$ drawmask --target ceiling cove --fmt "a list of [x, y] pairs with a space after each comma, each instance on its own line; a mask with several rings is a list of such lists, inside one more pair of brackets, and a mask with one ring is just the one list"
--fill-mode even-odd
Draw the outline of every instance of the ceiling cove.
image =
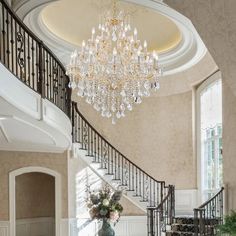
[[[187, 70], [202, 60], [205, 55], [207, 50], [199, 35], [190, 20], [161, 1], [147, 0], [128, 0], [124, 1], [119, 1], [119, 7], [129, 11], [131, 11], [132, 25], [137, 27], [141, 39], [147, 39], [150, 49], [157, 49], [160, 54], [160, 63], [164, 70], [164, 76], [171, 75]], [[98, 1], [92, 0], [61, 0], [57, 1], [53, 0], [43, 0], [39, 2], [34, 0], [19, 0], [20, 4], [14, 6], [18, 14], [31, 29], [46, 43], [65, 65], [68, 63], [71, 51], [80, 46], [82, 40], [88, 38], [92, 27], [97, 26], [99, 19], [99, 15], [104, 9], [108, 9], [111, 1], [107, 0], [102, 0]], [[104, 3], [100, 6], [95, 2], [100, 2]]]

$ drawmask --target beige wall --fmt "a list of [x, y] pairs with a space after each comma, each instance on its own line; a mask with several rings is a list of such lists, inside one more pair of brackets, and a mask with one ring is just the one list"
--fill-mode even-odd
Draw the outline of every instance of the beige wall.
[[193, 156], [192, 133], [192, 91], [181, 94], [164, 97], [152, 97], [145, 99], [141, 105], [136, 106], [132, 112], [129, 112], [125, 118], [119, 120], [116, 125], [112, 125], [111, 121], [100, 116], [91, 106], [86, 104], [82, 99], [79, 103], [79, 108], [87, 118], [98, 130], [105, 137], [119, 150], [135, 163], [148, 173], [158, 180], [164, 180], [169, 184], [175, 184], [177, 189], [191, 189], [196, 188], [196, 162]]
[[229, 186], [229, 209], [236, 209], [236, 170], [235, 166], [236, 146], [236, 73], [236, 15], [235, 13], [236, 5], [236, 0], [182, 0], [164, 0], [167, 4], [191, 19], [197, 30], [200, 34], [208, 49], [222, 72], [223, 80], [223, 149], [224, 171], [224, 180]]
[[228, 185], [229, 190], [228, 191], [228, 198], [229, 208], [232, 209], [236, 209], [236, 98], [229, 87], [227, 83], [223, 80], [223, 136], [223, 143], [224, 177], [224, 183]]
[[61, 174], [62, 182], [62, 217], [67, 219], [68, 215], [68, 207], [67, 190], [68, 186], [67, 181], [67, 154], [52, 154], [46, 153], [14, 152], [0, 151], [0, 220], [9, 220], [9, 178], [9, 174], [10, 172], [19, 168], [30, 166], [37, 166], [49, 168]]
[[32, 218], [43, 217], [55, 217], [55, 181], [54, 177], [46, 174], [34, 172], [35, 173], [29, 173], [20, 175], [16, 177], [16, 219]]

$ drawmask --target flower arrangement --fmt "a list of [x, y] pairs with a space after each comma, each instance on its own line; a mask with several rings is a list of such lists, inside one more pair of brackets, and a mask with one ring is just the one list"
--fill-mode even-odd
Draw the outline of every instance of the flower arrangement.
[[120, 217], [120, 213], [124, 210], [122, 206], [119, 202], [123, 193], [120, 191], [113, 191], [107, 186], [106, 185], [103, 189], [97, 192], [89, 192], [88, 202], [87, 205], [89, 209], [90, 216], [93, 221], [95, 219], [100, 220], [108, 220], [114, 223], [117, 223]]

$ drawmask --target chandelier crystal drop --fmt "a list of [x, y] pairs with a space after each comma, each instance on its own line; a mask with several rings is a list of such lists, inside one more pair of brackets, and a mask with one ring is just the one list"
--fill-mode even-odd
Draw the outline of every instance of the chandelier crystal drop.
[[129, 22], [129, 18], [123, 11], [117, 12], [116, 7], [114, 2], [114, 8], [112, 12], [107, 12], [104, 16], [98, 27], [97, 32], [93, 27], [91, 37], [87, 42], [83, 41], [81, 48], [72, 53], [69, 65], [67, 67], [67, 74], [70, 79], [69, 87], [77, 90], [77, 95], [81, 97], [85, 97], [87, 103], [91, 104], [96, 110], [100, 112], [103, 117], [112, 118], [113, 125], [120, 118], [125, 116], [125, 112], [133, 109], [134, 104], [141, 104], [142, 98], [150, 96], [151, 89], [159, 90], [159, 78], [162, 73], [161, 69], [158, 64], [158, 55], [155, 51], [151, 53], [148, 52], [146, 40], [142, 43], [138, 38], [138, 33], [136, 28], [132, 30]]

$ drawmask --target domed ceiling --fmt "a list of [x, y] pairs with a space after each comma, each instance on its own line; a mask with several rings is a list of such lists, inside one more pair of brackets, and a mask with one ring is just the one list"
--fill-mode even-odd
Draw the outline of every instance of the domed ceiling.
[[[87, 40], [91, 35], [91, 29], [98, 26], [101, 15], [108, 10], [112, 9], [112, 1], [108, 0], [61, 0], [52, 3], [44, 8], [41, 14], [43, 22], [52, 33], [68, 42], [79, 46], [83, 40]], [[171, 50], [179, 44], [181, 40], [181, 32], [175, 23], [165, 16], [149, 8], [144, 7], [140, 5], [119, 1], [118, 4], [118, 8], [123, 10], [130, 15], [132, 28], [136, 27], [138, 31], [138, 36], [142, 41], [147, 40], [149, 50], [156, 50], [159, 52], [165, 52]]]
[[[189, 79], [191, 84], [195, 84], [191, 71], [194, 70], [195, 78], [206, 78], [215, 68], [215, 63], [212, 63], [212, 58], [207, 54], [207, 50], [204, 44], [194, 26], [189, 19], [173, 9], [159, 0], [117, 0], [118, 9], [123, 10], [130, 15], [132, 28], [136, 27], [138, 31], [138, 38], [143, 41], [147, 41], [149, 50], [156, 50], [160, 53], [159, 62], [163, 70], [163, 78], [161, 82], [162, 91], [168, 91], [168, 94], [189, 90], [192, 86], [189, 86]], [[65, 66], [69, 63], [71, 53], [76, 47], [80, 47], [83, 40], [88, 40], [91, 36], [91, 31], [93, 27], [98, 28], [99, 20], [104, 13], [112, 9], [113, 0], [44, 0], [38, 1], [32, 0], [28, 0], [26, 4], [21, 5], [17, 12], [24, 20], [25, 24], [43, 41]]]

